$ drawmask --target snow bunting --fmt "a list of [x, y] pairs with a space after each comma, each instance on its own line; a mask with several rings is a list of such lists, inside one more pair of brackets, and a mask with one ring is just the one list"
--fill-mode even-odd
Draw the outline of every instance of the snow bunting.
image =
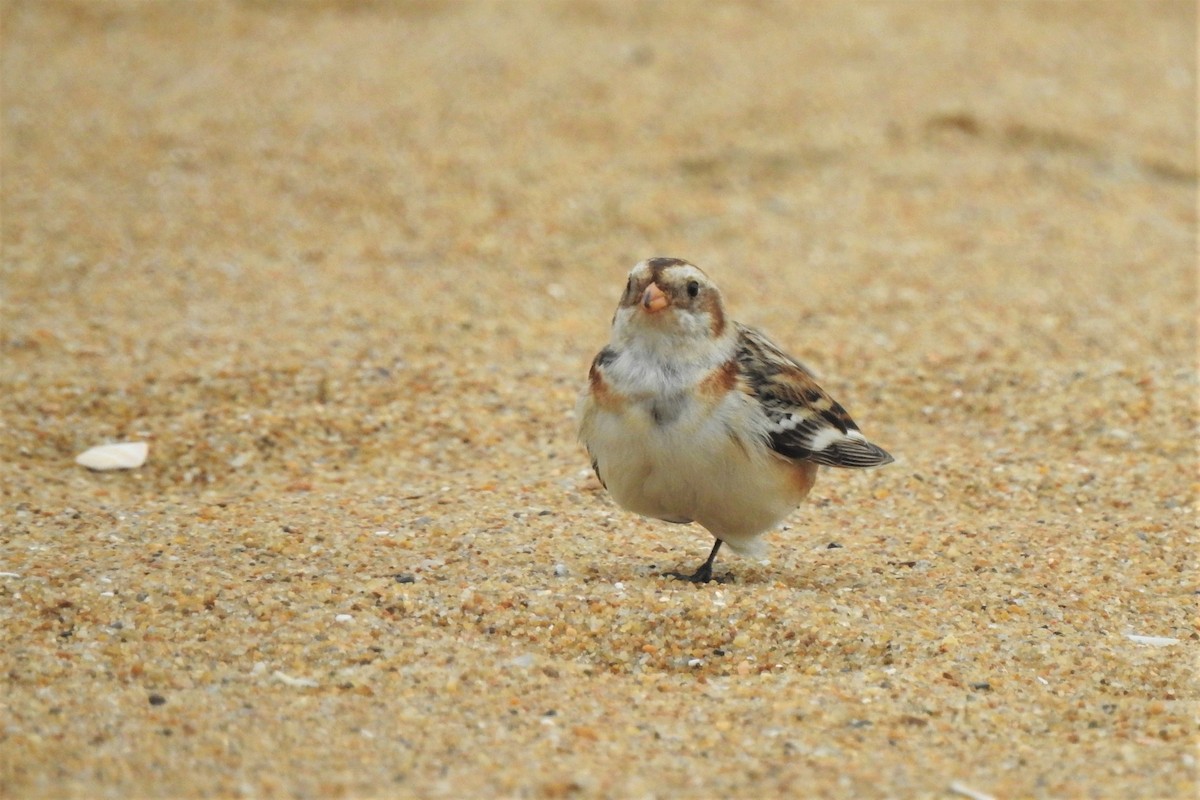
[[815, 482], [819, 465], [862, 469], [889, 464], [893, 459], [887, 452], [867, 440], [845, 410], [815, 383], [813, 374], [757, 330], [726, 319], [720, 291], [701, 269], [678, 258], [653, 258], [638, 263], [631, 271], [612, 323], [611, 340], [595, 358], [576, 410], [580, 434], [599, 480], [619, 505], [635, 513], [675, 523], [698, 522], [717, 539], [706, 561], [692, 574], [666, 573], [673, 577], [702, 583], [711, 580], [714, 560], [723, 543], [743, 555], [758, 555], [765, 549], [759, 537], [779, 523], [803, 501]]

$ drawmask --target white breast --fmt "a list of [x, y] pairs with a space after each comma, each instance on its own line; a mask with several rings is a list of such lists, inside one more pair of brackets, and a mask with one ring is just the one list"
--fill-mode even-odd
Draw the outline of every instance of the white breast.
[[765, 428], [767, 421], [750, 398], [739, 392], [730, 392], [717, 402], [704, 399], [692, 389], [698, 376], [673, 374], [649, 369], [644, 358], [630, 365], [618, 358], [605, 371], [614, 389], [630, 401], [616, 409], [590, 407], [580, 433], [597, 463], [608, 490], [619, 505], [638, 514], [675, 522], [696, 521], [738, 551], [753, 551], [757, 536], [780, 522], [804, 498], [781, 459], [766, 447]]

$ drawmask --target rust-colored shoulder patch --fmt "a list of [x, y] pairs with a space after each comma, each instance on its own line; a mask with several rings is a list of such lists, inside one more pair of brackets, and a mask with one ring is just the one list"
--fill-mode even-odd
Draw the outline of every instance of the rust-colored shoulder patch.
[[602, 408], [611, 409], [618, 408], [623, 405], [623, 398], [612, 389], [604, 378], [602, 370], [599, 364], [594, 362], [589, 372], [590, 393], [595, 403]]
[[702, 396], [713, 398], [719, 398], [727, 392], [732, 390], [737, 386], [739, 373], [739, 365], [737, 359], [733, 358], [718, 367], [708, 374], [701, 382], [699, 386], [699, 391]]

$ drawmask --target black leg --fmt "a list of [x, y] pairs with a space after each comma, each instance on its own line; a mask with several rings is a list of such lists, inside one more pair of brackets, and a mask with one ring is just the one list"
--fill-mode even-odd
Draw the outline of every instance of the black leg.
[[674, 578], [678, 580], [688, 581], [694, 583], [706, 583], [713, 580], [713, 565], [717, 554], [723, 542], [719, 539], [717, 539], [707, 559], [693, 574], [689, 575], [677, 572], [671, 572], [665, 573], [666, 576]]

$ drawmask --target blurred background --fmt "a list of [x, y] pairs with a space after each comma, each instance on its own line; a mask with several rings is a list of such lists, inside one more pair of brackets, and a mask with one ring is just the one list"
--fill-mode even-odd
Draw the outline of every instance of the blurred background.
[[[1157, 191], [1185, 195], [1194, 184], [1194, 6], [1188, 3], [1062, 5], [1055, 3], [738, 3], [707, 7], [667, 2], [464, 3], [417, 0], [406, 2], [5, 3], [4, 245], [15, 323], [69, 297], [113, 318], [131, 319], [145, 348], [172, 348], [196, 330], [215, 335], [233, 319], [265, 337], [323, 336], [355, 315], [423, 331], [463, 314], [480, 324], [522, 320], [545, 330], [571, 315], [589, 323], [611, 303], [626, 268], [641, 257], [664, 253], [689, 258], [732, 286], [735, 309], [785, 318], [833, 313], [884, 337], [871, 313], [882, 303], [918, 303], [962, 289], [994, 299], [1035, 282], [1045, 303], [1084, 276], [1094, 282], [1079, 304], [1118, 294], [1123, 304], [1189, 287], [1176, 266], [1187, 249], [1191, 210], [1149, 197]], [[1135, 213], [1113, 198], [1133, 188], [1144, 197]], [[1077, 264], [1081, 248], [1122, 263]], [[348, 290], [323, 299], [315, 278]], [[158, 302], [136, 299], [147, 284]]]

